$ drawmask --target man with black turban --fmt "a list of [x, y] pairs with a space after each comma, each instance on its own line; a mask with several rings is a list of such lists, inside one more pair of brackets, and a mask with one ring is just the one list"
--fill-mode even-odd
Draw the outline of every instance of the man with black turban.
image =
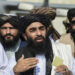
[[43, 14], [48, 15], [49, 18], [50, 16], [51, 23], [52, 24], [48, 26], [48, 34], [51, 41], [54, 42], [61, 37], [60, 36], [60, 35], [57, 31], [53, 26], [52, 21], [55, 19], [56, 15], [56, 10], [54, 8], [50, 7], [42, 7], [40, 8], [32, 9], [30, 12], [30, 14]]
[[21, 42], [19, 28], [21, 26], [18, 25], [19, 19], [21, 17], [16, 16], [12, 16], [8, 15], [9, 16], [5, 15], [0, 15], [0, 40], [4, 48], [6, 53], [9, 60], [9, 62], [13, 54], [15, 57], [14, 53], [19, 49], [21, 45], [20, 45], [22, 41]]
[[[69, 70], [71, 69], [72, 65], [71, 66], [72, 61], [72, 57], [71, 55], [70, 48], [68, 48], [69, 47], [62, 44], [55, 44], [50, 42], [52, 41], [50, 41], [48, 36], [47, 35], [47, 28], [51, 22], [48, 16], [47, 15], [37, 14], [30, 14], [28, 15], [27, 15], [20, 19], [20, 23], [19, 24], [21, 25], [20, 29], [23, 34], [23, 35], [25, 39], [28, 43], [28, 45], [23, 48], [19, 50], [15, 53], [15, 57], [13, 61], [11, 61], [13, 62], [9, 64], [12, 65], [13, 65], [13, 68], [15, 75], [55, 75], [56, 73], [59, 74], [68, 75], [72, 75], [70, 71]], [[55, 57], [56, 56], [62, 59], [63, 60], [63, 64], [62, 64], [57, 67], [53, 66], [52, 64], [53, 60]], [[69, 50], [67, 52], [66, 48], [67, 49]], [[59, 62], [58, 60], [57, 64]], [[14, 64], [12, 64], [12, 63], [16, 63]], [[16, 66], [14, 67], [14, 65]], [[10, 74], [12, 75], [12, 73]]]

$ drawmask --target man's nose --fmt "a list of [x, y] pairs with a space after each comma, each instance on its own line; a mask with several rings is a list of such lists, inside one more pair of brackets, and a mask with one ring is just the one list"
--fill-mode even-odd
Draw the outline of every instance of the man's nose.
[[7, 28], [6, 31], [6, 33], [10, 33], [10, 28]]
[[37, 30], [37, 35], [41, 35], [41, 31], [39, 30]]

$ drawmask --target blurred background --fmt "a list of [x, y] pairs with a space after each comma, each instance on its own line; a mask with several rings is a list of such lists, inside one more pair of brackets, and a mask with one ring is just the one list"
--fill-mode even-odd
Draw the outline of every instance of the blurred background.
[[59, 33], [61, 35], [66, 33], [66, 30], [63, 24], [63, 21], [66, 20], [67, 13], [68, 9], [73, 8], [75, 7], [75, 1], [73, 0], [0, 0], [0, 14], [5, 14], [10, 15], [8, 14], [17, 15], [24, 15], [28, 13], [29, 13], [29, 11], [35, 8], [46, 7], [52, 7], [56, 9], [56, 13], [57, 15], [54, 21], [53, 20], [53, 25], [54, 27]]

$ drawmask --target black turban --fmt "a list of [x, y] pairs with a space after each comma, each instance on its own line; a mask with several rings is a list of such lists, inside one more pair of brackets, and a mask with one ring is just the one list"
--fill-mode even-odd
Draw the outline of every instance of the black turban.
[[49, 16], [48, 18], [48, 15], [38, 14], [29, 14], [27, 15], [26, 15], [20, 19], [20, 23], [18, 24], [20, 24], [20, 28], [21, 32], [25, 32], [26, 28], [32, 23], [35, 22], [39, 22], [46, 26], [47, 27], [52, 24], [51, 23]]
[[18, 24], [20, 17], [19, 16], [15, 16], [5, 15], [0, 15], [0, 27], [4, 24], [8, 22], [9, 23], [13, 26], [17, 28], [19, 28], [19, 24]]
[[71, 10], [70, 8], [67, 14], [67, 16], [69, 20], [69, 22], [71, 22], [73, 17], [75, 17], [75, 8], [72, 8]]

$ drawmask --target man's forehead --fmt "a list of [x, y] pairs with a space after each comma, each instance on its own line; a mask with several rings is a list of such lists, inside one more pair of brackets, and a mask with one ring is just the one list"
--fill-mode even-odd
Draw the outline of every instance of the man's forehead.
[[1, 27], [15, 27], [13, 25], [8, 22], [4, 23]]
[[36, 28], [37, 27], [46, 26], [39, 22], [34, 22], [30, 24], [27, 28], [30, 28], [35, 27]]

